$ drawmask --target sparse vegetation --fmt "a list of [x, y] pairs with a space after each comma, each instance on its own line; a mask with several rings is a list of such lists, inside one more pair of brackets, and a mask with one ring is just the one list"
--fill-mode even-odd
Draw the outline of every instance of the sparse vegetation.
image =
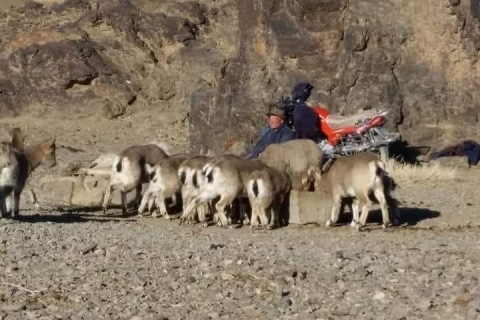
[[399, 183], [404, 183], [409, 184], [421, 182], [431, 182], [446, 181], [454, 179], [457, 174], [457, 168], [454, 166], [449, 166], [443, 165], [437, 162], [427, 163], [420, 165], [418, 165], [400, 162], [393, 158], [392, 158], [387, 161], [387, 172]]

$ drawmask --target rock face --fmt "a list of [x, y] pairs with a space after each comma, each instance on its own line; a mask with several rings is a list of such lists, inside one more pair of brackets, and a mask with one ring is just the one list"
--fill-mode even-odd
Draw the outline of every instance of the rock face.
[[146, 109], [161, 116], [163, 112], [181, 112], [189, 119], [192, 150], [221, 152], [233, 145], [249, 145], [255, 142], [259, 129], [265, 122], [264, 113], [268, 104], [289, 93], [294, 82], [306, 79], [316, 87], [309, 102], [323, 105], [336, 112], [348, 114], [362, 108], [381, 108], [390, 110], [387, 126], [402, 133], [402, 138], [411, 144], [436, 145], [464, 138], [479, 139], [480, 91], [479, 57], [480, 43], [480, 2], [476, 0], [375, 1], [321, 0], [262, 1], [224, 0], [211, 1], [96, 0], [28, 1], [24, 6], [10, 7], [0, 6], [0, 110], [2, 116], [50, 113], [71, 117], [100, 114], [111, 119]]

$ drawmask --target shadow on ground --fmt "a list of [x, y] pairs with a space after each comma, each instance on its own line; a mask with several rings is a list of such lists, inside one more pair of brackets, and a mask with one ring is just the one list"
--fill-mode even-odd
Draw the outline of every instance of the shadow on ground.
[[[399, 209], [400, 219], [402, 224], [406, 223], [410, 226], [413, 226], [420, 222], [424, 220], [436, 218], [440, 216], [440, 212], [431, 210], [424, 208], [412, 207], [408, 208], [402, 207]], [[382, 223], [382, 215], [380, 210], [374, 210], [369, 213], [367, 223]], [[352, 220], [352, 215], [350, 212], [346, 212], [341, 214], [338, 222], [340, 224], [349, 224]]]

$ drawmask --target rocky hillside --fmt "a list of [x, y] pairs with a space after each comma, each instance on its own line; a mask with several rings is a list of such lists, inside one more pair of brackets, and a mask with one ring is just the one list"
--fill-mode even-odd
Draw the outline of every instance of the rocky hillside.
[[480, 95], [479, 51], [480, 47], [480, 2], [476, 0], [426, 0], [418, 1], [396, 0], [285, 0], [199, 0], [195, 1], [159, 0], [47, 0], [31, 2], [9, 0], [0, 5], [0, 116], [7, 117], [29, 114], [39, 117], [79, 118], [99, 115], [111, 119], [128, 116], [142, 110], [160, 118], [166, 112], [181, 113], [190, 127], [190, 139], [193, 149], [222, 151], [233, 145], [253, 143], [264, 118], [267, 104], [288, 93], [296, 81], [307, 80], [314, 84], [315, 90], [309, 101], [313, 104], [322, 104], [335, 111], [346, 114], [365, 107], [390, 109], [389, 126], [402, 134], [403, 139], [414, 145], [436, 145], [462, 138], [479, 139]]

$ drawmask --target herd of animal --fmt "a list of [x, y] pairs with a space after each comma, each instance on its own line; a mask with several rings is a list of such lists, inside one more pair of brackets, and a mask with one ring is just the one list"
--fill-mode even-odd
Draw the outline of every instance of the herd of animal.
[[[254, 227], [274, 228], [280, 225], [282, 207], [291, 190], [316, 191], [330, 194], [333, 202], [331, 216], [326, 225], [330, 226], [338, 221], [341, 209], [348, 199], [353, 215], [352, 225], [358, 230], [366, 224], [369, 210], [373, 202], [380, 204], [384, 228], [398, 220], [397, 201], [390, 195], [396, 183], [387, 174], [385, 164], [378, 155], [369, 152], [341, 158], [335, 161], [325, 161], [321, 150], [312, 140], [294, 140], [285, 143], [270, 145], [256, 160], [246, 159], [233, 155], [207, 156], [182, 153], [170, 155], [166, 146], [154, 143], [129, 147], [109, 159], [111, 167], [108, 173], [110, 181], [104, 195], [103, 209], [106, 214], [114, 189], [120, 191], [123, 215], [128, 213], [127, 193], [136, 190], [135, 206], [140, 217], [147, 209], [155, 218], [159, 215], [171, 220], [166, 203], [169, 198], [175, 205], [180, 198], [183, 206], [180, 222], [198, 222], [207, 224], [212, 220], [220, 226], [228, 226], [235, 218]], [[10, 140], [0, 144], [0, 212], [2, 217], [10, 213], [14, 217], [18, 214], [20, 195], [31, 172], [42, 162], [52, 166], [56, 164], [54, 139], [27, 147], [23, 146], [23, 138], [19, 129], [13, 129]], [[81, 174], [91, 174], [93, 170], [85, 169]], [[32, 199], [36, 203], [35, 193], [29, 189]], [[148, 185], [142, 196], [143, 184]]]

